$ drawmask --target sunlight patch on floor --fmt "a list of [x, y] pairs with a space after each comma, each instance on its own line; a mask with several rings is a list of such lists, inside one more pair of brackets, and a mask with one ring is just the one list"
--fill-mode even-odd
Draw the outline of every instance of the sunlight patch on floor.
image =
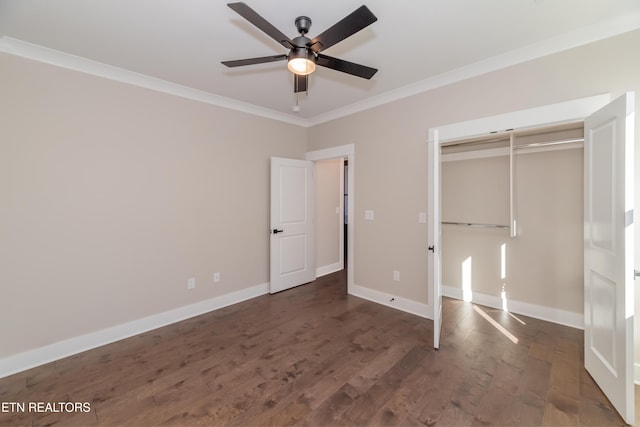
[[473, 309], [499, 331], [515, 344], [518, 344], [519, 339], [516, 337], [505, 328], [497, 322], [482, 310], [474, 305]]
[[525, 322], [510, 312], [507, 311], [507, 314], [517, 321], [523, 325], [526, 325], [526, 322]]

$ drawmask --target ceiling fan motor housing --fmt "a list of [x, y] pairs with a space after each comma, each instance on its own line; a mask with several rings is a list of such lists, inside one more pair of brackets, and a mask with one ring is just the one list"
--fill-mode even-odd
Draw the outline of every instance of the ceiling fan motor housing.
[[311, 26], [312, 22], [310, 18], [306, 16], [300, 16], [295, 19], [295, 25], [299, 33], [303, 35], [308, 33], [309, 30]]
[[288, 57], [289, 60], [296, 58], [305, 58], [315, 62], [316, 58], [314, 52], [308, 48], [309, 38], [303, 35], [293, 38], [292, 41], [294, 46], [290, 51]]

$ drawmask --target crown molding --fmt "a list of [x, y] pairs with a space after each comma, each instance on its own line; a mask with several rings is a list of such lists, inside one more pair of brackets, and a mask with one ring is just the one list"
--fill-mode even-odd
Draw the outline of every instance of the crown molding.
[[164, 93], [258, 116], [304, 127], [308, 126], [307, 120], [289, 115], [283, 113], [189, 87], [99, 62], [85, 58], [6, 36], [1, 36], [0, 41], [0, 51], [9, 54], [112, 80]]
[[613, 19], [579, 29], [453, 70], [422, 80], [310, 118], [295, 117], [281, 112], [228, 98], [127, 70], [6, 36], [0, 37], [0, 52], [6, 53], [121, 82], [189, 99], [303, 127], [310, 127], [357, 113], [369, 109], [484, 74], [625, 33], [640, 29], [640, 10]]
[[405, 98], [511, 66], [616, 36], [628, 32], [640, 29], [640, 10], [611, 20], [585, 27], [511, 51], [416, 82], [332, 111], [314, 116], [308, 120], [308, 126], [312, 126], [333, 120]]

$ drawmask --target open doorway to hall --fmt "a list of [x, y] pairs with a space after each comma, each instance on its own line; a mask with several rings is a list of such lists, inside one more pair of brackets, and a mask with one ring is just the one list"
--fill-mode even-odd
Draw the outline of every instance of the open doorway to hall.
[[317, 278], [322, 276], [345, 269], [348, 244], [346, 237], [348, 220], [347, 221], [348, 192], [345, 188], [345, 159], [340, 157], [332, 159], [320, 160], [315, 162], [316, 182], [316, 252]]
[[[347, 293], [352, 293], [354, 285], [354, 249], [355, 238], [354, 234], [353, 201], [355, 194], [354, 182], [355, 148], [353, 144], [339, 146], [307, 152], [306, 159], [314, 162], [318, 166], [328, 160], [335, 162], [337, 173], [331, 175], [332, 179], [336, 177], [335, 186], [329, 183], [328, 187], [339, 199], [338, 204], [328, 204], [322, 209], [318, 193], [315, 193], [318, 201], [316, 208], [318, 215], [325, 214], [333, 218], [335, 229], [327, 231], [329, 238], [325, 238], [325, 233], [321, 228], [320, 221], [318, 221], [318, 229], [316, 242], [320, 245], [325, 245], [334, 255], [338, 251], [338, 257], [333, 256], [333, 262], [340, 262], [332, 265], [331, 259], [325, 260], [326, 264], [322, 262], [319, 250], [317, 254], [318, 277], [337, 271], [343, 271], [347, 279]], [[319, 180], [316, 173], [316, 189], [321, 188], [318, 184]], [[335, 243], [329, 242], [334, 236], [338, 236]], [[345, 169], [345, 161], [349, 162]], [[338, 212], [336, 215], [336, 206], [338, 206]], [[345, 230], [345, 221], [348, 225]], [[343, 220], [346, 215], [347, 221]]]

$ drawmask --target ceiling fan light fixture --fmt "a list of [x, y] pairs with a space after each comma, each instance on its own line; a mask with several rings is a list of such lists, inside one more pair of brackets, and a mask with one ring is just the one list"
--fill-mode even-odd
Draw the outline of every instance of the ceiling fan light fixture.
[[306, 48], [299, 48], [297, 49], [292, 49], [289, 55], [288, 60], [288, 69], [293, 73], [299, 75], [308, 75], [314, 72], [316, 68], [313, 53], [309, 52]]

